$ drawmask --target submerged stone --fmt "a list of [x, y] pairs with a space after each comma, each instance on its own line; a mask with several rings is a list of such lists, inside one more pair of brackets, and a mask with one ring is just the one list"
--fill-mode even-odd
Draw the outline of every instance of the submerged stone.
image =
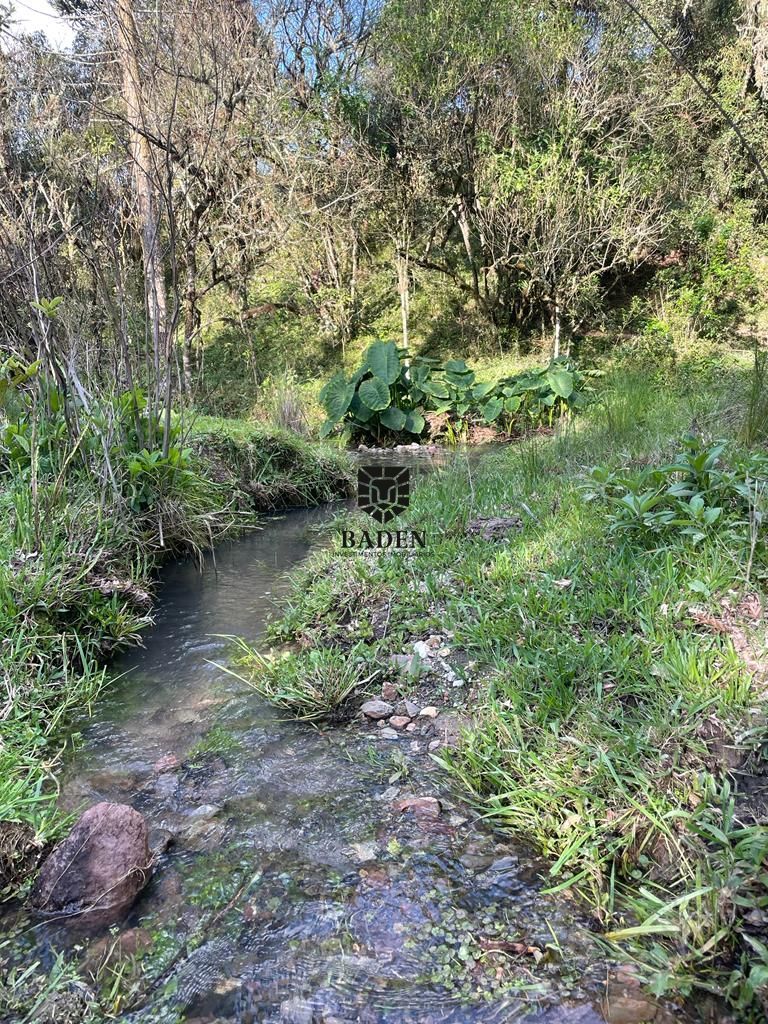
[[439, 800], [433, 797], [424, 796], [426, 797], [408, 797], [398, 801], [394, 805], [394, 810], [401, 813], [406, 812], [414, 813], [415, 817], [436, 819], [441, 814], [441, 805]]

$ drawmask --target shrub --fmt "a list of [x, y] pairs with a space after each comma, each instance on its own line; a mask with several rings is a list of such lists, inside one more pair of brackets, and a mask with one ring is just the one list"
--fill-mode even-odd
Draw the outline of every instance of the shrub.
[[446, 416], [452, 436], [461, 436], [470, 420], [496, 424], [506, 433], [518, 433], [583, 409], [591, 399], [590, 379], [595, 372], [581, 372], [566, 358], [555, 359], [547, 368], [528, 370], [495, 383], [478, 381], [474, 372], [463, 359], [444, 362], [422, 357], [410, 358], [392, 342], [377, 341], [368, 348], [358, 369], [349, 380], [342, 372], [332, 377], [319, 394], [327, 416], [320, 435], [327, 436], [340, 426], [346, 440], [356, 434], [366, 434], [378, 442], [405, 434], [419, 438], [426, 430], [428, 413]]
[[653, 536], [670, 533], [688, 537], [697, 544], [715, 529], [737, 536], [746, 536], [746, 527], [759, 525], [768, 481], [768, 456], [751, 455], [726, 468], [720, 462], [726, 446], [724, 442], [705, 444], [697, 437], [689, 436], [683, 440], [683, 449], [671, 463], [655, 468], [647, 468], [634, 473], [614, 472], [604, 467], [595, 467], [591, 473], [591, 482], [598, 488], [589, 490], [587, 497], [591, 499], [601, 496], [609, 502], [611, 530], [622, 532], [634, 532]]
[[596, 371], [580, 372], [567, 358], [559, 358], [543, 369], [532, 369], [501, 381], [489, 395], [482, 411], [486, 422], [493, 422], [498, 419], [508, 433], [515, 433], [528, 428], [546, 424], [551, 425], [554, 420], [585, 409], [592, 399], [591, 378], [596, 377]]
[[347, 437], [356, 431], [368, 434], [380, 441], [388, 434], [409, 434], [418, 438], [427, 426], [423, 415], [425, 394], [416, 381], [405, 350], [399, 348], [392, 342], [376, 341], [367, 349], [359, 368], [349, 379], [342, 373], [335, 374], [320, 392], [320, 400], [328, 417], [321, 430], [321, 436], [326, 437], [342, 423]]

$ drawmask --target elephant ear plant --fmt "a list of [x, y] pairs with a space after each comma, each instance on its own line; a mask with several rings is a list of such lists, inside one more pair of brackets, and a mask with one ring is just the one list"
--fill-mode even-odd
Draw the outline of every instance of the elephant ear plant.
[[596, 375], [594, 371], [579, 371], [566, 358], [560, 357], [542, 369], [532, 369], [515, 376], [501, 380], [490, 393], [482, 411], [486, 423], [497, 422], [507, 433], [516, 433], [545, 424], [551, 426], [554, 420], [576, 413], [587, 406], [592, 399], [589, 378]]
[[590, 378], [596, 375], [596, 371], [580, 371], [565, 358], [556, 359], [546, 368], [528, 370], [495, 383], [479, 382], [473, 370], [461, 358], [443, 362], [423, 357], [408, 358], [406, 351], [390, 341], [377, 341], [368, 348], [358, 369], [349, 379], [342, 372], [331, 378], [319, 394], [327, 416], [320, 433], [324, 438], [340, 427], [342, 440], [348, 440], [355, 434], [366, 434], [378, 443], [400, 437], [420, 438], [426, 430], [425, 412], [447, 416], [448, 435], [457, 438], [465, 435], [471, 422], [495, 423], [501, 433], [514, 436], [578, 411], [591, 402]]
[[341, 372], [331, 378], [320, 393], [320, 400], [325, 410], [327, 418], [321, 429], [321, 436], [326, 437], [340, 426], [347, 441], [354, 433], [368, 433], [378, 442], [390, 435], [407, 434], [416, 439], [423, 434], [426, 424], [423, 414], [426, 395], [409, 363], [406, 352], [390, 341], [376, 341], [368, 348], [358, 369], [349, 379]]

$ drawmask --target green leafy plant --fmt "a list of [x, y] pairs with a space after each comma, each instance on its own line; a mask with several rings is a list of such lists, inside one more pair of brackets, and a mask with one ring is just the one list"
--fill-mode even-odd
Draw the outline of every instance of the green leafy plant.
[[634, 472], [613, 472], [604, 467], [595, 467], [591, 472], [591, 486], [586, 494], [589, 500], [602, 496], [610, 505], [609, 520], [613, 531], [661, 534], [670, 531], [690, 538], [696, 544], [714, 530], [722, 529], [735, 537], [762, 516], [760, 505], [768, 479], [768, 458], [760, 455], [749, 455], [727, 468], [720, 463], [726, 447], [724, 442], [705, 444], [699, 437], [687, 436], [683, 441], [683, 449], [670, 464]]
[[151, 450], [143, 449], [127, 460], [128, 480], [126, 487], [128, 499], [132, 508], [137, 511], [145, 510], [153, 505], [160, 497], [174, 489], [183, 489], [185, 484], [194, 485], [199, 479], [198, 474], [190, 467], [191, 450], [172, 446], [165, 457], [160, 449]]
[[529, 370], [496, 383], [478, 381], [475, 373], [462, 358], [443, 362], [423, 357], [410, 358], [392, 342], [379, 341], [369, 347], [358, 370], [350, 379], [340, 373], [331, 378], [319, 394], [327, 416], [320, 435], [327, 436], [341, 426], [346, 439], [357, 433], [367, 434], [378, 442], [402, 434], [420, 437], [426, 429], [425, 412], [445, 417], [444, 429], [449, 439], [465, 438], [470, 422], [495, 423], [506, 433], [518, 433], [574, 413], [586, 407], [592, 399], [590, 380], [596, 373], [579, 371], [567, 358], [556, 359], [546, 368]]
[[587, 407], [592, 400], [591, 379], [596, 375], [595, 371], [579, 371], [571, 361], [564, 356], [552, 361], [548, 367], [540, 369], [532, 369], [515, 376], [503, 379], [489, 396], [482, 413], [487, 422], [499, 421], [505, 430], [510, 433], [546, 424], [551, 425], [556, 419], [573, 414]]
[[357, 371], [348, 379], [344, 373], [335, 374], [321, 391], [319, 397], [327, 418], [321, 429], [321, 436], [326, 437], [341, 425], [346, 439], [356, 432], [367, 434], [380, 441], [390, 435], [405, 433], [419, 438], [427, 426], [423, 415], [426, 393], [413, 376], [406, 353], [390, 341], [376, 341], [368, 348]]

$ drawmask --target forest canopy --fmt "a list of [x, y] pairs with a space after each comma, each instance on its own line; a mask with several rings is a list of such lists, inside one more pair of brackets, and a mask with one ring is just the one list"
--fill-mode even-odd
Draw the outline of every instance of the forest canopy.
[[[52, 51], [42, 35], [20, 36], [6, 7], [0, 21], [0, 345], [24, 366], [39, 362], [46, 377], [71, 394], [86, 390], [84, 379], [128, 389], [141, 382], [159, 410], [179, 401], [215, 406], [221, 375], [256, 380], [290, 365], [306, 371], [337, 360], [358, 340], [386, 336], [435, 347], [461, 343], [517, 351], [545, 332], [559, 353], [589, 334], [691, 332], [712, 338], [742, 322], [758, 290], [755, 265], [768, 205], [765, 147], [768, 91], [768, 25], [761, 0], [726, 3], [590, 3], [447, 0], [203, 0], [192, 5], [67, 0], [57, 5], [77, 30], [71, 52]], [[217, 368], [206, 379], [206, 346], [218, 346]], [[647, 298], [650, 281], [665, 307]], [[45, 303], [62, 298], [54, 314]]]

